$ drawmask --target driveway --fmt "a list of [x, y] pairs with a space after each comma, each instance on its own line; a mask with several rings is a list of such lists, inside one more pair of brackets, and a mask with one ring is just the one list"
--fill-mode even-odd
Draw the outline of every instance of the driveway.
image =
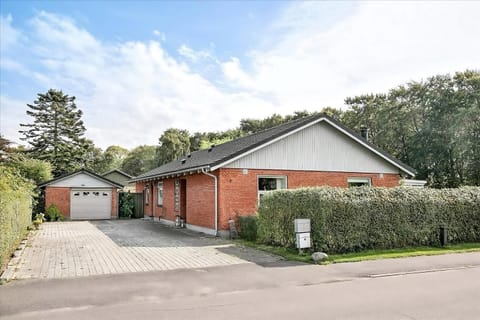
[[143, 220], [119, 220], [117, 221], [92, 221], [45, 223], [28, 242], [22, 254], [10, 265], [2, 276], [3, 279], [54, 278], [63, 278], [110, 274], [213, 267], [253, 263], [267, 265], [281, 262], [281, 258], [249, 248], [241, 247], [224, 240], [184, 230], [174, 229], [161, 224]]

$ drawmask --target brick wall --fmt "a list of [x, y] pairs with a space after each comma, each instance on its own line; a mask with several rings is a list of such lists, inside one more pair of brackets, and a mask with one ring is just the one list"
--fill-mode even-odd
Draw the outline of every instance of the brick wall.
[[57, 206], [65, 217], [68, 218], [70, 217], [70, 188], [66, 187], [45, 187], [45, 210], [51, 205], [53, 204]]
[[[228, 230], [228, 218], [235, 218], [237, 214], [246, 215], [256, 212], [258, 187], [257, 180], [259, 175], [280, 175], [287, 176], [287, 185], [288, 189], [303, 187], [324, 185], [342, 187], [348, 187], [347, 178], [352, 177], [371, 177], [372, 186], [394, 187], [399, 185], [399, 174], [376, 174], [333, 172], [321, 172], [274, 170], [248, 170], [248, 174], [243, 174], [241, 169], [227, 169], [218, 169], [213, 174], [218, 175], [219, 191], [218, 200], [219, 230]], [[186, 180], [186, 198], [187, 224], [214, 229], [214, 179], [203, 174], [195, 174], [178, 178]], [[149, 182], [151, 186], [150, 203], [145, 206], [145, 214], [150, 215], [153, 209], [154, 216], [173, 221], [180, 212], [175, 210], [174, 203], [174, 178], [163, 180], [164, 199], [163, 206], [157, 206], [157, 192], [158, 180]], [[137, 183], [136, 192], [143, 192], [145, 183]]]
[[214, 229], [214, 205], [215, 195], [214, 182], [213, 178], [203, 174], [195, 174], [187, 177], [187, 223], [207, 228]]
[[[181, 177], [178, 178], [186, 181], [186, 223], [194, 225], [214, 229], [214, 179], [203, 174], [195, 174]], [[160, 217], [167, 220], [174, 221], [177, 215], [180, 215], [180, 211], [175, 211], [174, 192], [175, 178], [163, 179], [163, 193], [164, 197], [162, 206], [158, 206], [157, 200], [158, 194], [158, 180], [148, 182], [153, 185], [153, 191], [150, 197], [150, 202], [147, 206], [145, 203], [145, 214], [149, 216], [153, 208], [153, 213], [154, 217]], [[142, 192], [146, 183], [137, 183], [136, 192]]]
[[[52, 204], [56, 205], [61, 211], [65, 218], [70, 219], [70, 194], [71, 188], [65, 187], [46, 187], [45, 192], [45, 210]], [[112, 188], [111, 218], [116, 218], [117, 216], [118, 192], [117, 194], [116, 188]]]
[[289, 189], [314, 186], [323, 186], [348, 187], [347, 179], [350, 177], [367, 177], [371, 178], [372, 186], [381, 187], [393, 187], [399, 185], [400, 176], [396, 174], [378, 174], [374, 173], [370, 174], [360, 173], [330, 172], [299, 171], [277, 170], [259, 170], [249, 169], [247, 174], [243, 174], [241, 169], [237, 169], [221, 168], [219, 174], [219, 229], [224, 230], [228, 229], [228, 219], [237, 215], [247, 215], [255, 213], [258, 201], [258, 175], [276, 175], [287, 176], [287, 186]]
[[117, 208], [118, 204], [118, 193], [116, 189], [117, 188], [112, 188], [112, 195], [111, 212], [111, 217], [113, 218], [117, 218], [118, 216], [118, 212]]

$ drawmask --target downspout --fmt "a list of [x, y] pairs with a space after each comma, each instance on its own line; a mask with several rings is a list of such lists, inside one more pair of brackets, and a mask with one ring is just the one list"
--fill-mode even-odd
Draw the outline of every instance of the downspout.
[[215, 200], [214, 207], [214, 214], [215, 224], [214, 222], [215, 228], [215, 236], [218, 236], [218, 177], [212, 174], [205, 171], [205, 168], [202, 168], [202, 173], [213, 178], [214, 179], [215, 197], [214, 195]]

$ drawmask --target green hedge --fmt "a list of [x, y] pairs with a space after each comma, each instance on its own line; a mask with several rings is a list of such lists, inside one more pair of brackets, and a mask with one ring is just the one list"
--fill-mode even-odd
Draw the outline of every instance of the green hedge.
[[321, 187], [276, 191], [264, 196], [259, 208], [258, 223], [258, 237], [261, 242], [290, 247], [295, 246], [295, 239], [293, 222], [295, 218], [310, 218], [312, 225], [312, 241], [314, 249], [334, 253], [352, 252], [368, 249], [378, 249], [399, 248], [409, 246], [440, 246], [439, 233], [440, 226], [447, 226], [449, 243], [472, 242], [480, 242], [480, 187], [468, 187], [456, 189], [392, 188], [339, 188]]
[[239, 227], [239, 234], [240, 238], [251, 241], [256, 241], [257, 237], [257, 216], [240, 216], [238, 217]]
[[33, 192], [35, 186], [30, 182], [21, 177], [15, 169], [0, 165], [0, 270], [2, 270], [5, 264], [19, 243], [26, 234], [28, 227], [31, 223], [32, 200]]

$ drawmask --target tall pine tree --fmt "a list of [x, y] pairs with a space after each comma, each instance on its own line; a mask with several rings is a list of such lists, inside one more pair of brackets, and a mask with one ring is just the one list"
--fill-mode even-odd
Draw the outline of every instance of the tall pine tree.
[[84, 165], [84, 157], [92, 142], [84, 138], [85, 129], [82, 119], [82, 111], [78, 109], [75, 103], [75, 97], [66, 95], [61, 90], [50, 89], [46, 94], [38, 94], [38, 97], [33, 104], [27, 104], [28, 107], [27, 114], [35, 119], [31, 124], [19, 124], [27, 129], [19, 132], [24, 135], [21, 139], [28, 142], [31, 147], [28, 152], [35, 158], [47, 161], [51, 163], [53, 167], [53, 172], [55, 176], [71, 172]]

